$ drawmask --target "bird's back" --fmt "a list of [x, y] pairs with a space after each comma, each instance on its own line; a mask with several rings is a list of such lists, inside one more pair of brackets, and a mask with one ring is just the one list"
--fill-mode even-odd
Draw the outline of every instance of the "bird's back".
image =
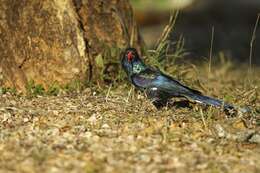
[[147, 68], [138, 74], [137, 74], [132, 77], [132, 81], [134, 85], [140, 89], [148, 89], [155, 88], [159, 91], [164, 93], [170, 96], [182, 96], [183, 94], [187, 94], [191, 93], [195, 94], [201, 94], [199, 91], [195, 90], [192, 89], [185, 86], [171, 77], [161, 72], [160, 70], [148, 67]]
[[196, 94], [200, 95], [203, 94], [199, 91], [188, 87], [184, 85], [170, 76], [165, 74], [161, 72], [161, 75], [164, 81], [167, 81], [172, 88], [176, 88], [180, 90], [180, 92]]

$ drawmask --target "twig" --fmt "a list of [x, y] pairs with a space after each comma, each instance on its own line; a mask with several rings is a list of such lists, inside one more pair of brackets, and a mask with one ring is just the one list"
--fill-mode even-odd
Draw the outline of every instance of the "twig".
[[260, 12], [257, 17], [253, 32], [251, 41], [250, 42], [250, 48], [249, 63], [249, 74], [251, 74], [252, 70], [252, 63], [253, 51], [253, 47], [256, 37], [256, 33], [259, 22], [260, 16]]
[[128, 93], [128, 96], [126, 102], [128, 102], [131, 94], [132, 92], [133, 87], [132, 86]]
[[215, 29], [213, 25], [211, 35], [211, 42], [209, 56], [209, 68], [208, 66], [209, 73], [210, 75], [211, 71], [212, 58], [213, 48], [214, 39]]
[[200, 112], [203, 123], [205, 129], [207, 129], [207, 125], [204, 117], [202, 109], [200, 109]]
[[111, 84], [106, 95], [106, 99], [105, 97], [106, 102], [108, 102], [108, 99], [112, 86]]
[[164, 29], [163, 33], [162, 34], [158, 40], [156, 44], [156, 49], [154, 50], [159, 50], [160, 48], [161, 43], [163, 43], [167, 40], [175, 25], [178, 17], [179, 11], [176, 11], [176, 12], [172, 14], [170, 18], [169, 23]]
[[134, 16], [133, 13], [131, 13], [132, 17], [131, 16], [132, 22], [132, 28], [130, 38], [130, 47], [133, 47], [134, 45], [135, 37], [137, 34], [137, 28], [135, 20], [133, 20]]

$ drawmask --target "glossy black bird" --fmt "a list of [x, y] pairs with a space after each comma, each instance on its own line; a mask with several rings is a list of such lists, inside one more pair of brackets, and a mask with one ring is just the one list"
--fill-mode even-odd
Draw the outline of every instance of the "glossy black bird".
[[122, 61], [121, 59], [122, 66], [128, 77], [130, 82], [138, 89], [143, 91], [147, 94], [148, 98], [152, 100], [153, 104], [158, 108], [165, 106], [168, 101], [173, 97], [184, 97], [195, 102], [211, 106], [220, 107], [224, 108], [224, 110], [229, 110], [234, 108], [233, 106], [223, 102], [223, 101], [217, 99], [202, 95], [202, 93], [198, 91], [185, 86], [171, 77], [163, 73], [159, 70], [146, 65], [139, 56], [135, 48], [127, 48], [122, 54]]

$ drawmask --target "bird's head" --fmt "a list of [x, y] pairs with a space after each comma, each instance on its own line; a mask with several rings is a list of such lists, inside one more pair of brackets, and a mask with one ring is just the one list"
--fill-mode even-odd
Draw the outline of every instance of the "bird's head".
[[122, 61], [128, 61], [126, 62], [131, 63], [135, 61], [140, 61], [140, 58], [138, 53], [136, 49], [134, 48], [127, 48], [123, 53]]
[[138, 65], [143, 65], [143, 63], [139, 56], [139, 55], [136, 49], [134, 48], [128, 48], [126, 49], [125, 49], [121, 56], [122, 57], [121, 62], [122, 66], [124, 70], [127, 74], [129, 76], [134, 73], [136, 72], [133, 71], [135, 66]]

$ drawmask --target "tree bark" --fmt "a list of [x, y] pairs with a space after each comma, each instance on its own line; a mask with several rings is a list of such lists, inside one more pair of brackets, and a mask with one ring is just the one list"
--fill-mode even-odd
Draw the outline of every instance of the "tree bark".
[[[103, 77], [112, 71], [117, 71], [119, 59], [118, 54], [119, 50], [128, 46], [130, 41], [130, 33], [136, 26], [133, 18], [131, 6], [127, 0], [60, 0], [2, 0], [0, 4], [0, 85], [3, 87], [14, 87], [18, 90], [25, 91], [28, 81], [32, 80], [38, 84], [42, 84], [46, 89], [55, 83], [65, 85], [75, 80], [79, 80], [83, 82], [94, 81], [102, 81]], [[139, 36], [138, 32], [134, 32], [134, 45], [139, 48], [142, 47], [142, 42]]]

